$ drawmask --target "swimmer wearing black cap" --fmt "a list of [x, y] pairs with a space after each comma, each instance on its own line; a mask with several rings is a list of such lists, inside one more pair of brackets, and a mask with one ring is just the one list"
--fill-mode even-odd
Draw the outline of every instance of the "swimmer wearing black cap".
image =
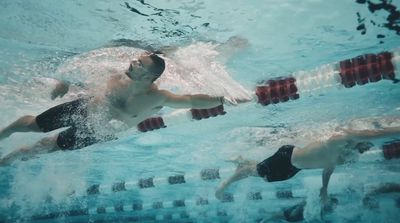
[[334, 170], [335, 166], [356, 161], [358, 155], [370, 149], [374, 145], [369, 140], [386, 137], [393, 135], [400, 135], [400, 127], [389, 127], [373, 130], [365, 130], [339, 129], [336, 135], [331, 136], [328, 140], [313, 142], [302, 148], [296, 147], [292, 145], [283, 145], [275, 154], [261, 162], [246, 160], [240, 157], [232, 161], [238, 166], [234, 174], [225, 181], [221, 183], [215, 194], [218, 199], [222, 199], [224, 191], [234, 182], [241, 180], [249, 176], [254, 176], [261, 177], [268, 182], [283, 181], [289, 179], [298, 173], [301, 169], [323, 169], [322, 180], [322, 187], [320, 191], [321, 203], [328, 204], [328, 194], [327, 189], [330, 177]]

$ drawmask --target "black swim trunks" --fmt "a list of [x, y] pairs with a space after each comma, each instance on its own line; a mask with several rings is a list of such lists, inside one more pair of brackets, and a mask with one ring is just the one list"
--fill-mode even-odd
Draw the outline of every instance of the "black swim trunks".
[[100, 142], [115, 139], [115, 137], [111, 135], [104, 137], [100, 137], [96, 136], [94, 129], [88, 122], [88, 99], [82, 99], [84, 98], [61, 104], [47, 110], [36, 117], [36, 123], [43, 132], [48, 132], [65, 127], [71, 127], [64, 131], [60, 132], [57, 139], [57, 145], [63, 150], [69, 150], [78, 149]]
[[257, 171], [259, 176], [263, 177], [266, 181], [270, 182], [287, 180], [295, 175], [295, 174], [301, 170], [292, 165], [291, 158], [294, 147], [293, 145], [284, 145], [272, 156], [257, 164]]

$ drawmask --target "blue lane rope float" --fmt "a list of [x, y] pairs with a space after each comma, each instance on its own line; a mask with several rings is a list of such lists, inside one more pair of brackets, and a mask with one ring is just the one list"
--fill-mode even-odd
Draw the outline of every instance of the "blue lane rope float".
[[86, 189], [86, 194], [90, 195], [94, 195], [102, 193], [107, 193], [107, 191], [115, 192], [131, 190], [136, 189], [142, 189], [165, 185], [172, 185], [185, 184], [189, 182], [197, 182], [198, 179], [205, 181], [217, 180], [221, 179], [221, 175], [223, 176], [232, 173], [236, 168], [227, 168], [222, 170], [218, 168], [207, 168], [202, 170], [197, 174], [189, 174], [185, 175], [183, 174], [167, 176], [168, 177], [157, 177], [141, 178], [135, 181], [131, 181], [127, 182], [123, 181], [119, 182], [116, 182], [111, 185], [106, 185], [94, 184], [90, 186]]
[[[88, 214], [86, 209], [62, 212], [56, 212], [45, 215], [38, 215], [29, 219], [29, 222], [48, 222], [60, 219], [64, 220], [68, 218], [68, 222], [91, 222], [95, 223], [106, 222], [147, 222], [172, 222], [176, 223], [181, 222], [196, 222], [199, 220], [205, 220], [208, 222], [228, 222], [238, 210], [233, 211], [221, 208], [211, 211], [201, 210], [193, 210], [189, 211], [185, 210], [179, 210], [175, 209], [170, 211], [155, 213], [153, 210], [145, 212], [117, 211], [118, 215], [106, 215], [111, 213], [106, 212], [99, 214], [92, 215]], [[246, 210], [246, 213], [257, 218], [264, 218], [267, 212], [263, 208], [253, 209], [241, 208], [240, 211]], [[76, 221], [72, 220], [77, 217]]]
[[[65, 211], [36, 215], [31, 217], [31, 220], [44, 220], [55, 219], [63, 217], [90, 216], [103, 215], [118, 213], [140, 213], [150, 211], [174, 210], [175, 211], [183, 209], [194, 209], [190, 211], [186, 210], [184, 215], [175, 217], [174, 219], [180, 218], [195, 218], [200, 216], [204, 216], [204, 211], [198, 210], [198, 208], [215, 207], [222, 204], [231, 204], [237, 201], [242, 201], [244, 200], [256, 202], [263, 200], [278, 200], [281, 204], [285, 201], [291, 201], [292, 204], [294, 201], [303, 200], [305, 197], [306, 192], [304, 189], [298, 190], [283, 189], [275, 191], [251, 192], [244, 195], [236, 195], [229, 193], [224, 193], [224, 198], [220, 201], [213, 197], [212, 198], [204, 197], [198, 197], [195, 199], [184, 199], [169, 201], [155, 201], [146, 203], [141, 200], [136, 199], [128, 203], [126, 202], [118, 202], [111, 206], [86, 207], [82, 208], [73, 209]], [[217, 208], [213, 215], [214, 217], [227, 216], [226, 210], [221, 210]], [[164, 215], [158, 216], [154, 214], [153, 219], [164, 219]]]

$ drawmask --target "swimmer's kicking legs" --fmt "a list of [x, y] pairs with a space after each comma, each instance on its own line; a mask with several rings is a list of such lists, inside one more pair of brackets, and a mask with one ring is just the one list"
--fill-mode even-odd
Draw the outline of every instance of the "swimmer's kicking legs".
[[27, 115], [18, 119], [14, 122], [5, 128], [1, 130], [0, 131], [0, 140], [1, 140], [8, 137], [14, 133], [19, 132], [41, 132], [41, 131], [36, 123], [35, 116]]

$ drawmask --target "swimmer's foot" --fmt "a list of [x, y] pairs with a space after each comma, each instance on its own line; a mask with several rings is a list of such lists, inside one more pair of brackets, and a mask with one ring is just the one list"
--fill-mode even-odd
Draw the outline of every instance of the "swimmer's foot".
[[11, 133], [6, 131], [3, 129], [1, 130], [0, 131], [0, 141], [10, 136], [11, 134]]

